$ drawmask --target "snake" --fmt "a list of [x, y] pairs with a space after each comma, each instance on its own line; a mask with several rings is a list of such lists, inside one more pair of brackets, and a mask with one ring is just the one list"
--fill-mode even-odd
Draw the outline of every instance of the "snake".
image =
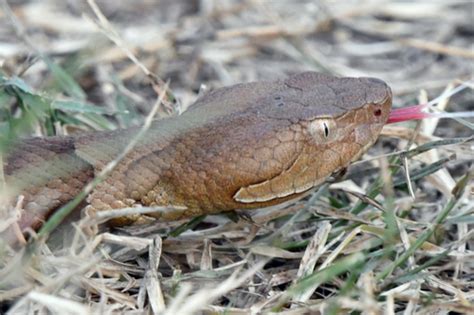
[[[149, 218], [161, 220], [176, 220], [206, 214], [213, 214], [239, 209], [254, 209], [278, 204], [300, 197], [358, 159], [375, 143], [391, 112], [392, 94], [390, 87], [380, 79], [365, 77], [340, 77], [314, 72], [304, 72], [273, 81], [262, 81], [238, 84], [213, 90], [201, 96], [182, 115], [154, 121], [145, 135], [117, 164], [110, 174], [87, 196], [86, 206], [91, 212], [145, 206], [150, 207], [171, 205], [181, 207], [182, 211], [154, 212], [146, 214]], [[36, 137], [17, 140], [3, 158], [3, 170], [6, 186], [14, 188], [12, 205], [19, 194], [23, 196], [22, 210], [18, 223], [22, 231], [28, 228], [39, 228], [46, 218], [73, 198], [124, 149], [141, 128], [137, 126], [133, 128], [81, 133], [67, 136]], [[134, 215], [113, 219], [113, 225], [131, 224], [140, 219]]]

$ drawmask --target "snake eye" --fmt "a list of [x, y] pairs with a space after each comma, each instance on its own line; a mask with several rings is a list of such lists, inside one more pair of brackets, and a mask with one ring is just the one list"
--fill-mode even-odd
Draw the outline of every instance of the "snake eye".
[[335, 123], [332, 119], [317, 119], [313, 121], [312, 121], [309, 126], [309, 132], [314, 139], [321, 142], [326, 142], [332, 140], [335, 136], [336, 132]]

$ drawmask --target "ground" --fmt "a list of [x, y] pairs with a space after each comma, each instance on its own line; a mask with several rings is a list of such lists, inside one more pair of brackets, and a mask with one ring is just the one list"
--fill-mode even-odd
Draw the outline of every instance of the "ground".
[[[280, 207], [253, 211], [241, 216], [210, 216], [187, 222], [160, 223], [84, 233], [82, 224], [68, 230], [69, 237], [33, 243], [26, 252], [3, 247], [0, 251], [0, 312], [105, 313], [113, 312], [187, 314], [198, 312], [236, 314], [280, 312], [284, 314], [330, 313], [399, 314], [455, 314], [474, 313], [474, 244], [473, 231], [474, 217], [472, 173], [472, 120], [457, 118], [387, 125], [375, 146], [358, 162], [351, 166], [342, 181], [323, 186], [303, 200]], [[262, 1], [173, 0], [158, 1], [1, 1], [0, 17], [0, 153], [8, 145], [7, 133], [16, 136], [71, 134], [88, 130], [104, 130], [141, 124], [168, 83], [170, 88], [157, 115], [166, 116], [185, 110], [203, 90], [254, 80], [282, 78], [293, 73], [310, 70], [345, 76], [373, 76], [384, 80], [393, 88], [395, 108], [428, 102], [443, 94], [436, 106], [443, 112], [473, 112], [474, 100], [472, 91], [474, 19], [472, 1]], [[452, 90], [464, 84], [466, 88], [450, 96]]]

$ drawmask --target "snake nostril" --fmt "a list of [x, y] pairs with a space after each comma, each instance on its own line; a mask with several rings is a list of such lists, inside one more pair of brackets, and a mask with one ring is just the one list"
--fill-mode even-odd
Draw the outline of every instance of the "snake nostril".
[[382, 112], [381, 109], [377, 109], [375, 110], [374, 111], [374, 115], [377, 116], [381, 116]]

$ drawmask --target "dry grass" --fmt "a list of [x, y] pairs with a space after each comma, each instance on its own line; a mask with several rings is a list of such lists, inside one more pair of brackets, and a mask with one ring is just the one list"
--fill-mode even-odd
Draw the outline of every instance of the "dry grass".
[[[17, 253], [4, 245], [0, 250], [0, 313], [153, 313], [172, 314], [215, 313], [236, 314], [280, 312], [284, 314], [343, 314], [351, 312], [369, 314], [439, 314], [474, 313], [474, 232], [472, 120], [432, 120], [386, 127], [377, 145], [350, 170], [345, 181], [324, 186], [296, 203], [255, 211], [237, 218], [221, 215], [179, 222], [127, 227], [110, 231], [93, 229], [90, 220], [83, 220]], [[4, 0], [0, 16], [0, 134], [13, 136], [65, 134], [83, 130], [125, 127], [142, 122], [155, 103], [159, 115], [168, 115], [187, 109], [202, 84], [212, 88], [244, 81], [273, 78], [300, 71], [315, 70], [350, 76], [366, 75], [380, 77], [393, 87], [396, 107], [430, 100], [461, 82], [472, 79], [474, 25], [471, 1], [257, 1], [218, 1], [214, 0], [148, 1], [47, 1], [11, 3], [11, 13]], [[437, 107], [451, 111], [472, 111], [474, 107], [472, 88], [442, 100]], [[8, 137], [0, 137], [0, 151], [8, 145]], [[9, 222], [0, 222], [0, 230]]]

